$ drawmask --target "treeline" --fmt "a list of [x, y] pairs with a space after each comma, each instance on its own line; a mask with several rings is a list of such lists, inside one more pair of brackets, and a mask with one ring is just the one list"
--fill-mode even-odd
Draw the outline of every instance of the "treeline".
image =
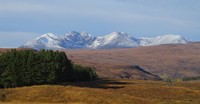
[[95, 69], [93, 69], [89, 67], [85, 67], [78, 65], [75, 64], [69, 60], [64, 52], [55, 51], [49, 50], [42, 50], [37, 52], [32, 50], [21, 50], [19, 51], [15, 50], [11, 50], [9, 51], [1, 54], [0, 57], [0, 87], [7, 88], [13, 87], [26, 86], [44, 84], [54, 84], [62, 82], [71, 81], [88, 81], [95, 80], [97, 76], [94, 70]]

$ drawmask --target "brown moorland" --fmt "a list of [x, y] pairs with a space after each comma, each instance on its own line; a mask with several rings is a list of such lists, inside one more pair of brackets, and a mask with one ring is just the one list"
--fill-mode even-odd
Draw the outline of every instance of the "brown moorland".
[[54, 103], [65, 104], [199, 104], [200, 100], [200, 82], [172, 82], [150, 81], [151, 80], [146, 81], [142, 80], [108, 79], [100, 79], [94, 82], [80, 82], [68, 84], [56, 85], [45, 85], [26, 87], [16, 88], [4, 89], [0, 89], [0, 104], [38, 104], [48, 103], [56, 104]]
[[[197, 43], [181, 44], [162, 45], [156, 46], [151, 46], [135, 48], [116, 49], [98, 50], [82, 49], [74, 50], [70, 50], [64, 51], [67, 53], [68, 57], [72, 59], [75, 63], [78, 63], [87, 66], [95, 67], [97, 72], [100, 77], [108, 77], [136, 79], [159, 79], [156, 75], [157, 75], [163, 78], [171, 78], [180, 79], [186, 77], [193, 77], [200, 76], [200, 43], [196, 42]], [[134, 66], [138, 66], [143, 70], [140, 70]]]

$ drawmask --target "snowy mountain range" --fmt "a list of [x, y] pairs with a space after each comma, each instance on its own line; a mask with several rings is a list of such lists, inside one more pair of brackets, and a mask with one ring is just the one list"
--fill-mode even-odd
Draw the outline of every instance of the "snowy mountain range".
[[72, 31], [62, 36], [58, 36], [51, 33], [47, 33], [36, 38], [30, 41], [29, 41], [21, 46], [19, 47], [24, 48], [32, 48], [37, 50], [44, 49], [51, 49], [55, 50], [64, 49], [80, 49], [84, 48], [93, 49], [101, 49], [120, 48], [130, 48], [144, 46], [148, 46], [166, 44], [185, 44], [189, 42], [186, 39], [179, 35], [166, 35], [160, 36], [153, 38], [136, 38], [129, 34], [122, 32], [113, 32], [105, 36], [101, 37], [95, 37], [85, 32], [78, 32]]

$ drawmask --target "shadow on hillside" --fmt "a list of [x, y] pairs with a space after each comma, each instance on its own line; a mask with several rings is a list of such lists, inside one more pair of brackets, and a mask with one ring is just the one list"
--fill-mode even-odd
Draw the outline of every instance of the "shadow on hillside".
[[61, 84], [61, 85], [70, 86], [86, 87], [93, 88], [109, 89], [117, 89], [124, 88], [125, 84], [126, 85], [131, 83], [126, 82], [122, 82], [115, 80], [113, 80], [105, 78], [100, 78], [95, 81], [85, 82], [70, 82], [69, 84], [69, 82]]

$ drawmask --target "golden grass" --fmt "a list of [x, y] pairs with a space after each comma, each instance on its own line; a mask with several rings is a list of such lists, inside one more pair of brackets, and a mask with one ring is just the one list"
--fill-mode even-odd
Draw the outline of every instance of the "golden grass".
[[200, 100], [200, 82], [185, 82], [175, 83], [155, 81], [130, 80], [118, 80], [105, 79], [94, 82], [82, 83], [73, 83], [70, 85], [46, 85], [26, 87], [17, 88], [5, 89], [0, 90], [6, 97], [5, 101], [0, 103], [3, 104], [40, 104], [47, 103], [52, 104], [56, 103], [63, 104], [199, 104]]

